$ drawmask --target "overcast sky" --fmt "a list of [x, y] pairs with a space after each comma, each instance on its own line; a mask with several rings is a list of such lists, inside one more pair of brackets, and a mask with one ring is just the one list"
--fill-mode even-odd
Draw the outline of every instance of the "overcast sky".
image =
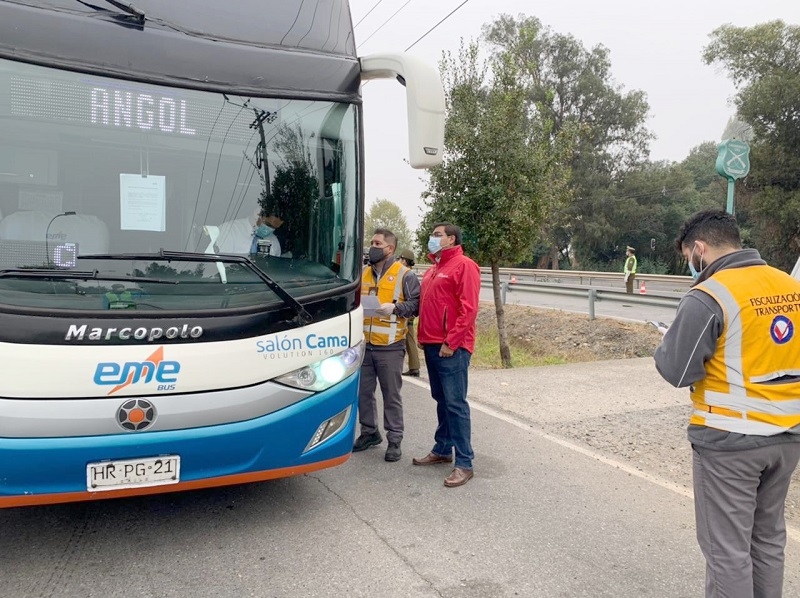
[[[635, 0], [472, 0], [409, 51], [436, 65], [444, 50], [457, 50], [460, 38], [478, 38], [482, 26], [502, 13], [534, 16], [559, 33], [572, 34], [588, 48], [600, 43], [609, 48], [614, 80], [626, 88], [645, 91], [650, 107], [648, 127], [657, 136], [651, 145], [651, 159], [681, 161], [691, 148], [707, 140], [718, 141], [732, 110], [730, 101], [735, 89], [718, 67], [705, 66], [700, 57], [712, 31], [725, 22], [744, 27], [779, 18], [790, 24], [800, 24], [800, 3], [795, 0], [676, 0], [654, 3]], [[403, 207], [411, 230], [415, 230], [421, 220], [424, 171], [412, 170], [403, 160], [408, 156], [404, 89], [394, 81], [376, 80], [363, 87], [366, 154], [366, 208], [377, 198], [386, 198]], [[395, 17], [383, 25], [408, 0], [350, 0], [353, 23], [357, 23], [378, 3], [377, 7], [354, 31], [359, 55], [404, 50], [463, 1], [461, 0], [411, 0]]]

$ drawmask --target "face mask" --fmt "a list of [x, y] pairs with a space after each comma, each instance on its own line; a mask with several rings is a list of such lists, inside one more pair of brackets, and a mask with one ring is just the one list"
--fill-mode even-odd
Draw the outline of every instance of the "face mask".
[[700, 260], [699, 264], [700, 270], [697, 270], [694, 265], [693, 260], [695, 249], [693, 246], [688, 263], [690, 273], [693, 279], [696, 280], [698, 279], [703, 268], [702, 263], [702, 255], [700, 256]]
[[274, 230], [274, 229], [268, 226], [262, 224], [257, 227], [255, 231], [256, 237], [263, 239], [269, 236]]
[[428, 249], [430, 253], [434, 254], [438, 253], [441, 249], [441, 237], [437, 237], [431, 236], [428, 242]]
[[370, 264], [375, 264], [379, 262], [383, 259], [385, 255], [384, 253], [384, 249], [379, 247], [370, 247], [369, 252], [368, 259]]

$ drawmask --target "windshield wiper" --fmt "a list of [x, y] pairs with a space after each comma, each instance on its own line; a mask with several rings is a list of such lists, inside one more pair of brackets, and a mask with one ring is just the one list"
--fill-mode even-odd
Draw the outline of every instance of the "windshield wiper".
[[24, 278], [47, 279], [65, 279], [100, 280], [130, 282], [144, 282], [162, 284], [179, 284], [179, 281], [172, 281], [155, 278], [100, 274], [99, 270], [85, 271], [56, 269], [36, 268], [11, 268], [0, 270], [0, 278]]
[[[126, 16], [120, 15], [113, 13], [115, 17], [132, 18], [142, 27], [145, 23], [145, 19], [146, 17], [144, 12], [136, 8], [129, 3], [125, 3], [118, 0], [101, 0], [114, 6], [125, 13], [126, 13]], [[97, 11], [106, 12], [111, 12], [111, 11], [82, 0], [76, 0], [77, 2]]]
[[242, 265], [253, 273], [269, 287], [275, 294], [296, 311], [301, 325], [309, 324], [314, 321], [312, 317], [301, 303], [272, 278], [264, 272], [248, 257], [238, 255], [222, 254], [212, 254], [178, 251], [170, 251], [162, 249], [156, 253], [127, 253], [79, 255], [76, 259], [136, 260], [159, 259], [168, 261], [201, 262], [218, 262]]

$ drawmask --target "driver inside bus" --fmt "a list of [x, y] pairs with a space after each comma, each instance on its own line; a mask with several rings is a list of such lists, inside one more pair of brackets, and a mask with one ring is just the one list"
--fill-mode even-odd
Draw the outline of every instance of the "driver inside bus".
[[277, 227], [274, 219], [263, 214], [260, 207], [257, 207], [249, 216], [224, 223], [219, 227], [219, 235], [216, 243], [217, 253], [254, 254], [261, 253], [277, 257], [281, 256], [281, 245], [274, 232]]

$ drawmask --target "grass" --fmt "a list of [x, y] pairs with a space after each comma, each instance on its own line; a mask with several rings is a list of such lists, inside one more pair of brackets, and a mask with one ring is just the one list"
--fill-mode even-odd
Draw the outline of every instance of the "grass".
[[[471, 359], [471, 367], [486, 369], [498, 369], [502, 368], [500, 356], [498, 332], [494, 329], [486, 331], [478, 330], [476, 338], [475, 350]], [[532, 366], [555, 365], [567, 363], [565, 359], [558, 357], [535, 355], [524, 345], [510, 338], [511, 359], [514, 367], [527, 367]]]

